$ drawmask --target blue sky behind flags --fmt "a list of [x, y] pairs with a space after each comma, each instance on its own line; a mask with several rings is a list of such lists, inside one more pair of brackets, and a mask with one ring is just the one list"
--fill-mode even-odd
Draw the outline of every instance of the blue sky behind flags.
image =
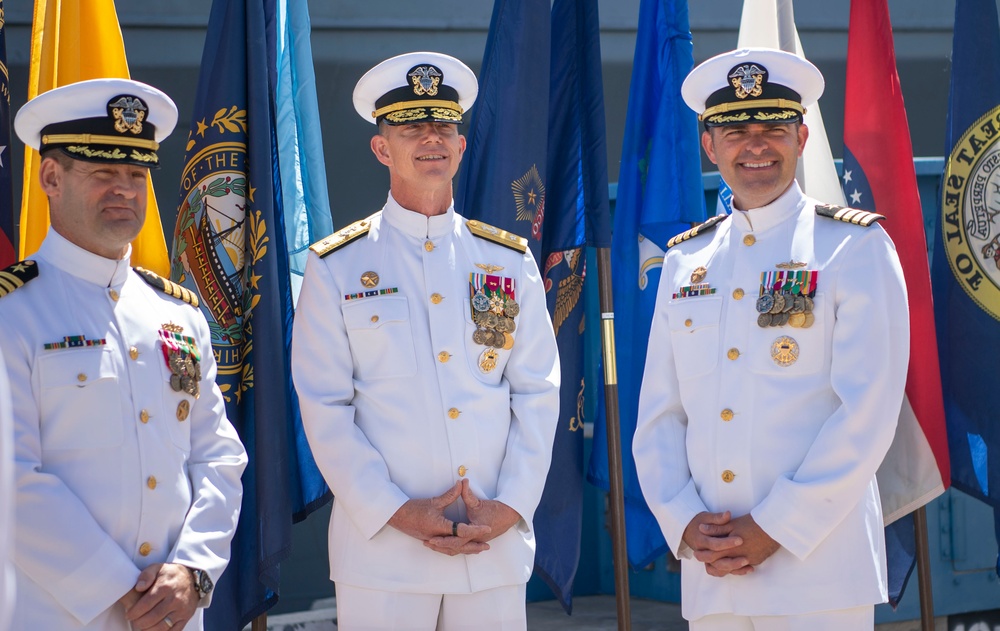
[[[1000, 403], [1000, 392], [996, 387], [995, 358], [1000, 352], [1000, 236], [992, 219], [993, 211], [975, 182], [993, 182], [996, 153], [1000, 148], [995, 121], [1000, 112], [1000, 25], [994, 0], [956, 0], [949, 110], [946, 132], [945, 165], [938, 230], [935, 235], [932, 278], [953, 487], [990, 504], [1000, 518], [1000, 423], [995, 418]], [[971, 341], [977, 351], [967, 352]], [[1000, 519], [995, 527], [1000, 534]]]
[[212, 7], [195, 105], [187, 145], [171, 261], [171, 277], [201, 295], [202, 310], [208, 319], [219, 367], [218, 383], [226, 399], [227, 414], [238, 430], [251, 459], [243, 477], [244, 499], [230, 564], [214, 591], [213, 603], [206, 615], [206, 628], [237, 629], [275, 604], [280, 586], [279, 563], [290, 553], [292, 516], [300, 518], [330, 497], [303, 436], [288, 365], [292, 315], [292, 305], [275, 124], [276, 44], [276, 0], [215, 0]]
[[536, 570], [570, 612], [572, 587], [579, 559], [582, 522], [583, 462], [583, 304], [583, 286], [587, 275], [584, 245], [606, 246], [609, 232], [606, 150], [597, 0], [555, 0], [551, 8], [548, 0], [496, 0], [481, 73], [479, 98], [472, 110], [469, 141], [456, 194], [456, 209], [466, 217], [479, 219], [527, 238], [545, 281], [548, 306], [556, 332], [562, 366], [559, 426], [545, 490], [533, 521], [537, 537]]
[[[642, 0], [622, 152], [612, 246], [612, 263], [619, 398], [623, 452], [625, 507], [628, 558], [633, 567], [643, 567], [667, 551], [665, 540], [641, 493], [631, 449], [649, 332], [666, 242], [673, 236], [706, 219], [706, 213], [701, 173], [699, 134], [695, 115], [680, 97], [680, 86], [693, 65], [693, 53], [686, 0]], [[596, 485], [608, 489], [607, 437], [602, 405], [599, 405], [588, 477]]]

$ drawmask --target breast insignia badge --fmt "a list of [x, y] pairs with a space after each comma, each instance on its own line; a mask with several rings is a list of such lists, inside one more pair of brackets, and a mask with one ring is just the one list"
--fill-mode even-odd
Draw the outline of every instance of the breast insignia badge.
[[789, 367], [797, 361], [799, 354], [799, 344], [792, 338], [787, 336], [783, 336], [776, 339], [771, 346], [771, 355], [776, 364], [782, 367]]

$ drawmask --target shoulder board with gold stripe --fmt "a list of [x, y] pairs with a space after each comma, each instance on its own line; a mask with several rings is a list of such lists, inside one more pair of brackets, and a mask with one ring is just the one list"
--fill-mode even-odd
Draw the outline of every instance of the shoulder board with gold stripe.
[[817, 215], [845, 222], [867, 227], [876, 222], [886, 219], [885, 216], [867, 211], [846, 207], [828, 204], [819, 204], [814, 207]]
[[148, 284], [153, 287], [196, 308], [199, 306], [199, 300], [197, 295], [188, 289], [153, 272], [140, 267], [133, 267], [134, 271]]
[[466, 225], [473, 235], [496, 243], [522, 253], [526, 252], [528, 245], [527, 239], [476, 220], [467, 220]]
[[716, 226], [728, 217], [727, 215], [717, 215], [698, 225], [686, 231], [671, 238], [667, 243], [667, 249], [673, 246], [697, 236], [714, 230]]
[[32, 260], [26, 260], [14, 264], [0, 271], [0, 298], [4, 297], [27, 283], [37, 277], [39, 273], [37, 264]]
[[310, 249], [322, 258], [353, 241], [365, 235], [369, 232], [371, 225], [371, 217], [358, 221], [340, 230], [311, 245]]

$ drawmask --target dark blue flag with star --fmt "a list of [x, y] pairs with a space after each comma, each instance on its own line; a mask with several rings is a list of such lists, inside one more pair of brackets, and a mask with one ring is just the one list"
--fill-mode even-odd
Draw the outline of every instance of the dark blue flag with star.
[[249, 464], [243, 476], [243, 504], [229, 565], [213, 593], [213, 602], [206, 614], [206, 629], [239, 629], [277, 603], [280, 583], [279, 564], [291, 551], [291, 525], [330, 498], [305, 440], [289, 370], [292, 306], [275, 123], [276, 47], [276, 0], [214, 0], [212, 7], [181, 181], [179, 205], [171, 258], [171, 278], [197, 293], [210, 328], [218, 367], [218, 383], [226, 400], [226, 410], [249, 453]]
[[573, 582], [579, 560], [582, 523], [584, 354], [583, 285], [587, 277], [585, 246], [606, 247], [610, 244], [606, 147], [597, 0], [555, 0], [550, 9], [549, 0], [496, 0], [481, 73], [479, 97], [473, 111], [468, 147], [456, 197], [458, 212], [526, 237], [542, 273], [561, 360], [560, 419], [548, 478], [534, 521], [537, 544], [535, 570], [551, 588], [568, 613], [571, 609]]

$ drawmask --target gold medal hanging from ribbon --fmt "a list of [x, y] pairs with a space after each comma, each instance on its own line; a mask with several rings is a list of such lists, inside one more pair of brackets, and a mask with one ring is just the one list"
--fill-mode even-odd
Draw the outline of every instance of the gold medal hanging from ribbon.
[[761, 272], [760, 294], [756, 302], [757, 323], [761, 328], [789, 325], [795, 328], [809, 328], [814, 322], [816, 317], [812, 314], [819, 272], [807, 270], [792, 271], [788, 270]]
[[490, 274], [471, 273], [470, 278], [470, 298], [473, 322], [478, 326], [472, 336], [473, 343], [489, 347], [480, 355], [479, 367], [485, 374], [496, 368], [497, 349], [511, 350], [514, 342], [512, 334], [516, 327], [514, 319], [519, 313], [519, 306], [516, 300], [514, 279]]
[[176, 392], [184, 392], [196, 398], [200, 397], [200, 383], [202, 376], [200, 364], [201, 354], [193, 337], [182, 336], [183, 328], [177, 325], [167, 324], [159, 330], [164, 358], [167, 366], [171, 373], [170, 386]]

